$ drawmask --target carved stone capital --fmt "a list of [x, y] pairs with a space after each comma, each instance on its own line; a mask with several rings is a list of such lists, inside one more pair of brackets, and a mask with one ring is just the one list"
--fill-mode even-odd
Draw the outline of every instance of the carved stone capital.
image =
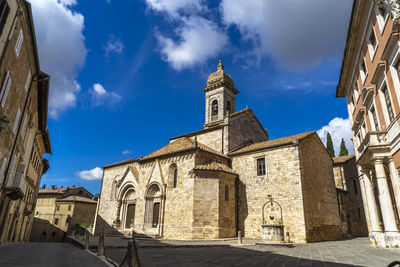
[[384, 6], [390, 13], [394, 22], [394, 23], [399, 24], [400, 22], [400, 1], [396, 0], [385, 0], [381, 2]]

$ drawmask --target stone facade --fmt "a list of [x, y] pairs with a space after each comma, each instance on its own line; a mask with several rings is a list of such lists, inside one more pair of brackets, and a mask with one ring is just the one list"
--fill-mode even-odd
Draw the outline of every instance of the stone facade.
[[24, 241], [28, 239], [33, 220], [33, 210], [41, 177], [49, 167], [49, 162], [42, 157], [46, 153], [51, 153], [51, 149], [47, 125], [47, 111], [49, 87], [49, 76], [40, 71], [33, 22], [30, 5], [27, 1], [16, 1], [6, 0], [1, 7], [1, 25], [5, 25], [1, 32], [0, 39], [0, 119], [10, 121], [5, 128], [0, 130], [0, 243], [16, 241]]
[[347, 237], [367, 236], [368, 232], [363, 205], [357, 169], [354, 155], [348, 155], [350, 156], [345, 156], [333, 158], [333, 166], [335, 183], [337, 190], [339, 206], [339, 210], [341, 221], [342, 237]]
[[[270, 223], [284, 223], [285, 237], [296, 242], [331, 240], [341, 238], [339, 212], [332, 168], [332, 160], [315, 132], [281, 138], [269, 141], [267, 132], [250, 108], [235, 112], [235, 96], [239, 92], [234, 86], [232, 78], [225, 73], [221, 61], [216, 72], [210, 75], [204, 90], [206, 94], [206, 118], [203, 130], [171, 138], [169, 144], [143, 158], [129, 160], [104, 166], [102, 185], [95, 226], [95, 233], [112, 232], [116, 231], [128, 234], [134, 233], [173, 239], [202, 239], [235, 237], [239, 229], [246, 237], [261, 238], [261, 226], [264, 222], [262, 212], [264, 203], [272, 196], [282, 206], [282, 217]], [[259, 161], [264, 158], [264, 173], [259, 174]]]
[[40, 190], [37, 198], [34, 219], [30, 241], [62, 242], [65, 237], [65, 233], [71, 232], [72, 227], [84, 223], [84, 224], [93, 225], [96, 211], [97, 203], [96, 201], [92, 200], [93, 195], [84, 188], [75, 186], [62, 188], [56, 188], [54, 185], [49, 188]]

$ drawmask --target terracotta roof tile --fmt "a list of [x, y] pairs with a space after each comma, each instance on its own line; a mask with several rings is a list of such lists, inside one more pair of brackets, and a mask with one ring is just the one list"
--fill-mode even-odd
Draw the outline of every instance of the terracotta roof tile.
[[211, 163], [203, 164], [196, 165], [193, 169], [196, 170], [205, 170], [220, 171], [224, 171], [229, 173], [236, 174], [232, 169], [225, 165], [220, 163], [214, 162]]
[[88, 198], [76, 196], [71, 196], [64, 198], [55, 200], [58, 202], [81, 202], [97, 204], [97, 201]]
[[355, 157], [354, 155], [348, 155], [344, 156], [334, 157], [332, 159], [334, 164], [337, 164], [344, 163]]
[[233, 155], [262, 149], [271, 148], [281, 145], [288, 144], [296, 140], [300, 140], [305, 138], [311, 135], [317, 133], [314, 131], [310, 132], [295, 135], [276, 139], [262, 142], [256, 143], [249, 145], [231, 153], [229, 154]]
[[[173, 142], [146, 156], [144, 159], [154, 158], [160, 156], [187, 150], [195, 147], [195, 141], [187, 137], [183, 137]], [[205, 151], [224, 157], [226, 157], [225, 155], [199, 142], [197, 142], [197, 147]]]

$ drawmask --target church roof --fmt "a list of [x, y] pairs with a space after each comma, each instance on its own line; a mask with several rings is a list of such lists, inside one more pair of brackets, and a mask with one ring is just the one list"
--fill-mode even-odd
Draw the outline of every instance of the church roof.
[[202, 164], [197, 165], [192, 169], [197, 170], [203, 170], [218, 171], [222, 171], [237, 175], [232, 169], [225, 165], [220, 163], [214, 162], [210, 162], [212, 163]]
[[255, 151], [268, 148], [272, 148], [284, 145], [291, 144], [297, 140], [300, 140], [305, 138], [311, 135], [317, 133], [314, 131], [310, 132], [295, 135], [276, 139], [262, 142], [256, 143], [249, 145], [231, 153], [229, 154], [234, 156], [235, 155], [253, 151]]
[[345, 163], [350, 160], [354, 158], [356, 156], [352, 155], [348, 155], [344, 156], [334, 157], [332, 159], [334, 164], [338, 164]]
[[197, 148], [217, 155], [221, 156], [225, 158], [226, 156], [223, 154], [199, 142], [193, 140], [187, 137], [184, 137], [172, 142], [156, 151], [150, 154], [143, 158], [144, 159], [148, 159], [157, 157], [174, 153], [180, 152], [191, 149]]

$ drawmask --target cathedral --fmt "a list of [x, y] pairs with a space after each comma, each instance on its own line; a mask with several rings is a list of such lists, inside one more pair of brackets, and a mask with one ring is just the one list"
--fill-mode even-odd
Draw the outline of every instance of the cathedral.
[[[105, 166], [95, 225], [95, 233], [109, 233], [114, 232], [142, 234], [148, 236], [173, 239], [210, 239], [236, 237], [239, 230], [247, 238], [262, 238], [262, 225], [277, 224], [282, 225], [285, 237], [294, 242], [308, 242], [338, 239], [342, 237], [340, 213], [333, 172], [333, 161], [315, 131], [271, 140], [269, 140], [267, 132], [250, 108], [236, 111], [236, 95], [240, 92], [235, 87], [233, 80], [225, 71], [220, 59], [216, 72], [210, 75], [203, 90], [205, 94], [205, 122], [202, 130], [170, 138], [169, 144], [146, 156], [115, 163]], [[272, 199], [276, 205], [264, 211], [265, 204]]]

